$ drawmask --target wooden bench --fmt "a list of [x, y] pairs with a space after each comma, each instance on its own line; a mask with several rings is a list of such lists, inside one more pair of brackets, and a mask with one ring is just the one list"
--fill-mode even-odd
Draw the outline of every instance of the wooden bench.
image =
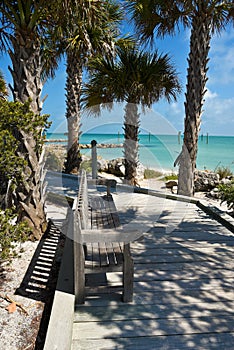
[[131, 302], [133, 298], [133, 279], [134, 269], [133, 260], [130, 251], [130, 237], [135, 234], [140, 234], [135, 231], [126, 233], [121, 226], [118, 214], [111, 194], [104, 195], [98, 194], [88, 196], [88, 190], [86, 173], [82, 170], [80, 178], [78, 195], [73, 204], [71, 226], [73, 230], [74, 248], [74, 276], [76, 304], [82, 304], [85, 300], [85, 274], [93, 273], [122, 272], [123, 292], [123, 302]]

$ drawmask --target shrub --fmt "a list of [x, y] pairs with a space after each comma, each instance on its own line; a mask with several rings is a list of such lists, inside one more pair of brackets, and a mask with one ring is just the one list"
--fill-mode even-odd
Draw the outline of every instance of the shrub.
[[87, 173], [91, 173], [92, 171], [92, 161], [91, 159], [89, 160], [85, 160], [81, 162], [80, 169], [84, 169]]
[[0, 260], [7, 260], [9, 261], [12, 257], [16, 256], [14, 245], [15, 242], [23, 242], [27, 240], [31, 230], [25, 222], [16, 223], [16, 214], [13, 214], [12, 210], [8, 209], [4, 211], [0, 211]]
[[234, 214], [234, 183], [229, 183], [231, 184], [227, 184], [219, 185], [218, 189], [219, 189], [220, 196], [221, 202], [222, 203], [226, 202], [229, 210], [232, 210]]
[[23, 221], [26, 217], [33, 224], [35, 219], [35, 215], [23, 210], [20, 202], [23, 201], [29, 209], [31, 203], [37, 205], [39, 210], [42, 208], [41, 203], [37, 203], [37, 194], [36, 190], [41, 188], [38, 174], [40, 167], [40, 157], [44, 142], [44, 138], [42, 134], [42, 130], [50, 125], [47, 123], [48, 115], [35, 115], [30, 108], [30, 100], [25, 103], [15, 102], [10, 102], [0, 99], [0, 179], [1, 183], [0, 194], [0, 203], [1, 209], [11, 208], [11, 211], [1, 212], [0, 231], [0, 255], [3, 257], [11, 254], [12, 242], [22, 238], [24, 234], [31, 232], [32, 230], [26, 227], [26, 222], [11, 224], [14, 217], [14, 211], [19, 213], [18, 218]]
[[178, 179], [178, 175], [174, 174], [169, 174], [171, 175], [166, 175], [163, 180], [166, 181], [173, 180], [177, 180]]
[[223, 167], [218, 167], [216, 171], [215, 171], [218, 175], [219, 173], [220, 179], [221, 179], [225, 178], [229, 176], [232, 176], [233, 174], [229, 167], [221, 166]]
[[157, 178], [163, 175], [162, 174], [162, 173], [158, 171], [152, 169], [148, 169], [148, 168], [144, 170], [144, 178], [146, 179]]
[[63, 170], [64, 160], [62, 159], [53, 152], [51, 151], [50, 150], [46, 156], [46, 159], [45, 166], [48, 170], [57, 171], [61, 171]]
[[0, 175], [4, 182], [8, 182], [10, 180], [16, 185], [21, 186], [21, 193], [22, 191], [22, 184], [30, 178], [32, 173], [32, 169], [30, 169], [28, 160], [31, 155], [28, 150], [31, 146], [25, 136], [25, 135], [33, 137], [33, 141], [35, 154], [39, 157], [44, 143], [44, 138], [41, 133], [41, 129], [48, 127], [50, 123], [47, 123], [48, 115], [35, 115], [30, 109], [30, 101], [24, 103], [16, 102], [9, 102], [4, 100], [0, 100]]

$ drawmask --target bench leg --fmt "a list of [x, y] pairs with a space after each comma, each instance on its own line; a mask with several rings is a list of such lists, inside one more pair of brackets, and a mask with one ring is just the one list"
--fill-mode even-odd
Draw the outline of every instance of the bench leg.
[[75, 303], [78, 304], [83, 304], [85, 301], [85, 281], [84, 260], [84, 252], [83, 245], [77, 242], [74, 242], [74, 279], [75, 299]]
[[123, 302], [132, 302], [133, 298], [133, 286], [134, 270], [134, 266], [133, 259], [130, 253], [130, 243], [126, 244], [124, 244], [124, 254], [123, 273]]

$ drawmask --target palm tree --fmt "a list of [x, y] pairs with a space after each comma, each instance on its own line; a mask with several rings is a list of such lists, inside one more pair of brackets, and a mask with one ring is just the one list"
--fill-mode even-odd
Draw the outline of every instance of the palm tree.
[[8, 92], [7, 85], [4, 78], [3, 74], [0, 70], [0, 99], [6, 99], [8, 95]]
[[111, 0], [107, 1], [89, 1], [85, 0], [75, 1], [68, 0], [62, 2], [63, 4], [60, 10], [59, 19], [59, 25], [54, 36], [62, 43], [61, 50], [66, 52], [67, 69], [66, 70], [67, 75], [66, 84], [66, 115], [68, 127], [68, 152], [65, 167], [65, 171], [69, 173], [78, 169], [81, 159], [79, 149], [80, 123], [80, 100], [83, 72], [87, 62], [87, 58], [98, 52], [104, 54], [109, 54], [113, 51], [114, 41], [118, 34], [118, 24], [122, 17], [119, 6], [116, 2]]
[[[8, 182], [6, 178], [5, 173], [4, 175], [0, 169], [0, 208], [2, 207], [2, 203], [5, 199], [5, 196], [7, 192], [7, 186]], [[8, 95], [8, 91], [6, 81], [5, 81], [3, 73], [0, 70], [0, 104], [2, 100], [6, 100], [6, 99]], [[3, 141], [5, 141], [4, 138]], [[2, 195], [3, 193], [3, 197]]]
[[178, 193], [183, 195], [192, 196], [194, 193], [194, 172], [196, 167], [198, 134], [200, 129], [202, 111], [206, 89], [207, 75], [208, 67], [210, 43], [212, 35], [216, 32], [220, 32], [231, 20], [233, 23], [233, 1], [219, 1], [215, 0], [177, 1], [143, 0], [129, 0], [127, 6], [132, 15], [137, 31], [142, 39], [147, 40], [153, 40], [154, 36], [163, 37], [167, 34], [174, 34], [181, 24], [185, 28], [191, 28], [190, 43], [190, 50], [188, 58], [188, 62], [187, 81], [185, 99], [185, 112], [184, 141], [181, 153], [176, 162], [179, 166], [179, 176]]
[[113, 101], [121, 102], [126, 101], [124, 125], [125, 138], [124, 145], [125, 171], [125, 179], [132, 184], [136, 184], [136, 171], [138, 163], [138, 144], [139, 126], [140, 122], [138, 109], [137, 105], [139, 104], [143, 107], [150, 107], [153, 103], [158, 101], [161, 97], [165, 97], [169, 102], [173, 99], [176, 100], [176, 96], [180, 91], [180, 85], [175, 71], [167, 54], [163, 55], [156, 53], [152, 55], [146, 52], [138, 51], [136, 47], [128, 47], [124, 46], [117, 49], [117, 58], [99, 57], [90, 62], [91, 75], [89, 81], [85, 86], [83, 93], [84, 94], [83, 101], [85, 107], [89, 108], [97, 114], [100, 113], [100, 109], [101, 105], [110, 107]]
[[[52, 12], [54, 4], [52, 0], [49, 9], [46, 0], [39, 0], [36, 5], [34, 0], [19, 1], [7, 0], [2, 0], [0, 6], [0, 20], [3, 28], [0, 32], [0, 47], [2, 51], [8, 51], [12, 62], [12, 68], [8, 67], [13, 77], [13, 87], [10, 86], [14, 99], [23, 103], [30, 99], [31, 110], [36, 114], [40, 114], [42, 107], [41, 95], [43, 84], [41, 77], [44, 71], [43, 50], [45, 47], [45, 40], [47, 26], [54, 24], [50, 11]], [[46, 56], [47, 61], [49, 56]]]
[[[13, 78], [13, 86], [10, 86], [15, 101], [24, 103], [30, 100], [31, 111], [36, 115], [40, 114], [42, 107], [41, 93], [43, 85], [42, 79], [41, 79], [45, 66], [47, 70], [48, 65], [44, 66], [43, 57], [43, 50], [45, 46], [46, 31], [50, 23], [53, 19], [52, 15], [55, 2], [51, 1], [39, 0], [37, 2], [33, 0], [18, 1], [8, 0], [2, 0], [0, 6], [0, 21], [2, 25], [0, 32], [0, 49], [3, 51], [8, 51], [12, 62], [12, 68], [9, 68]], [[35, 238], [40, 238], [47, 226], [42, 198], [40, 181], [41, 175], [41, 148], [36, 147], [37, 143], [35, 139], [33, 130], [26, 132], [22, 130], [17, 130], [14, 135], [20, 144], [18, 151], [19, 155], [27, 160], [28, 166], [27, 171], [24, 175], [24, 180], [15, 191], [14, 202], [16, 206], [19, 218], [28, 222], [33, 229]]]

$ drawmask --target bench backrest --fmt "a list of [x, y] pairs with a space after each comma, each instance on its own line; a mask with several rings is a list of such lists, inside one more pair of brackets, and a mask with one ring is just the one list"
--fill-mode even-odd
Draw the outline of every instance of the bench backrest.
[[86, 229], [88, 226], [88, 215], [89, 211], [88, 200], [88, 196], [87, 177], [86, 172], [85, 170], [81, 170], [78, 194], [76, 199], [74, 202], [73, 209], [74, 215], [76, 212], [76, 220], [78, 217], [78, 221], [80, 218], [80, 224], [82, 229]]

